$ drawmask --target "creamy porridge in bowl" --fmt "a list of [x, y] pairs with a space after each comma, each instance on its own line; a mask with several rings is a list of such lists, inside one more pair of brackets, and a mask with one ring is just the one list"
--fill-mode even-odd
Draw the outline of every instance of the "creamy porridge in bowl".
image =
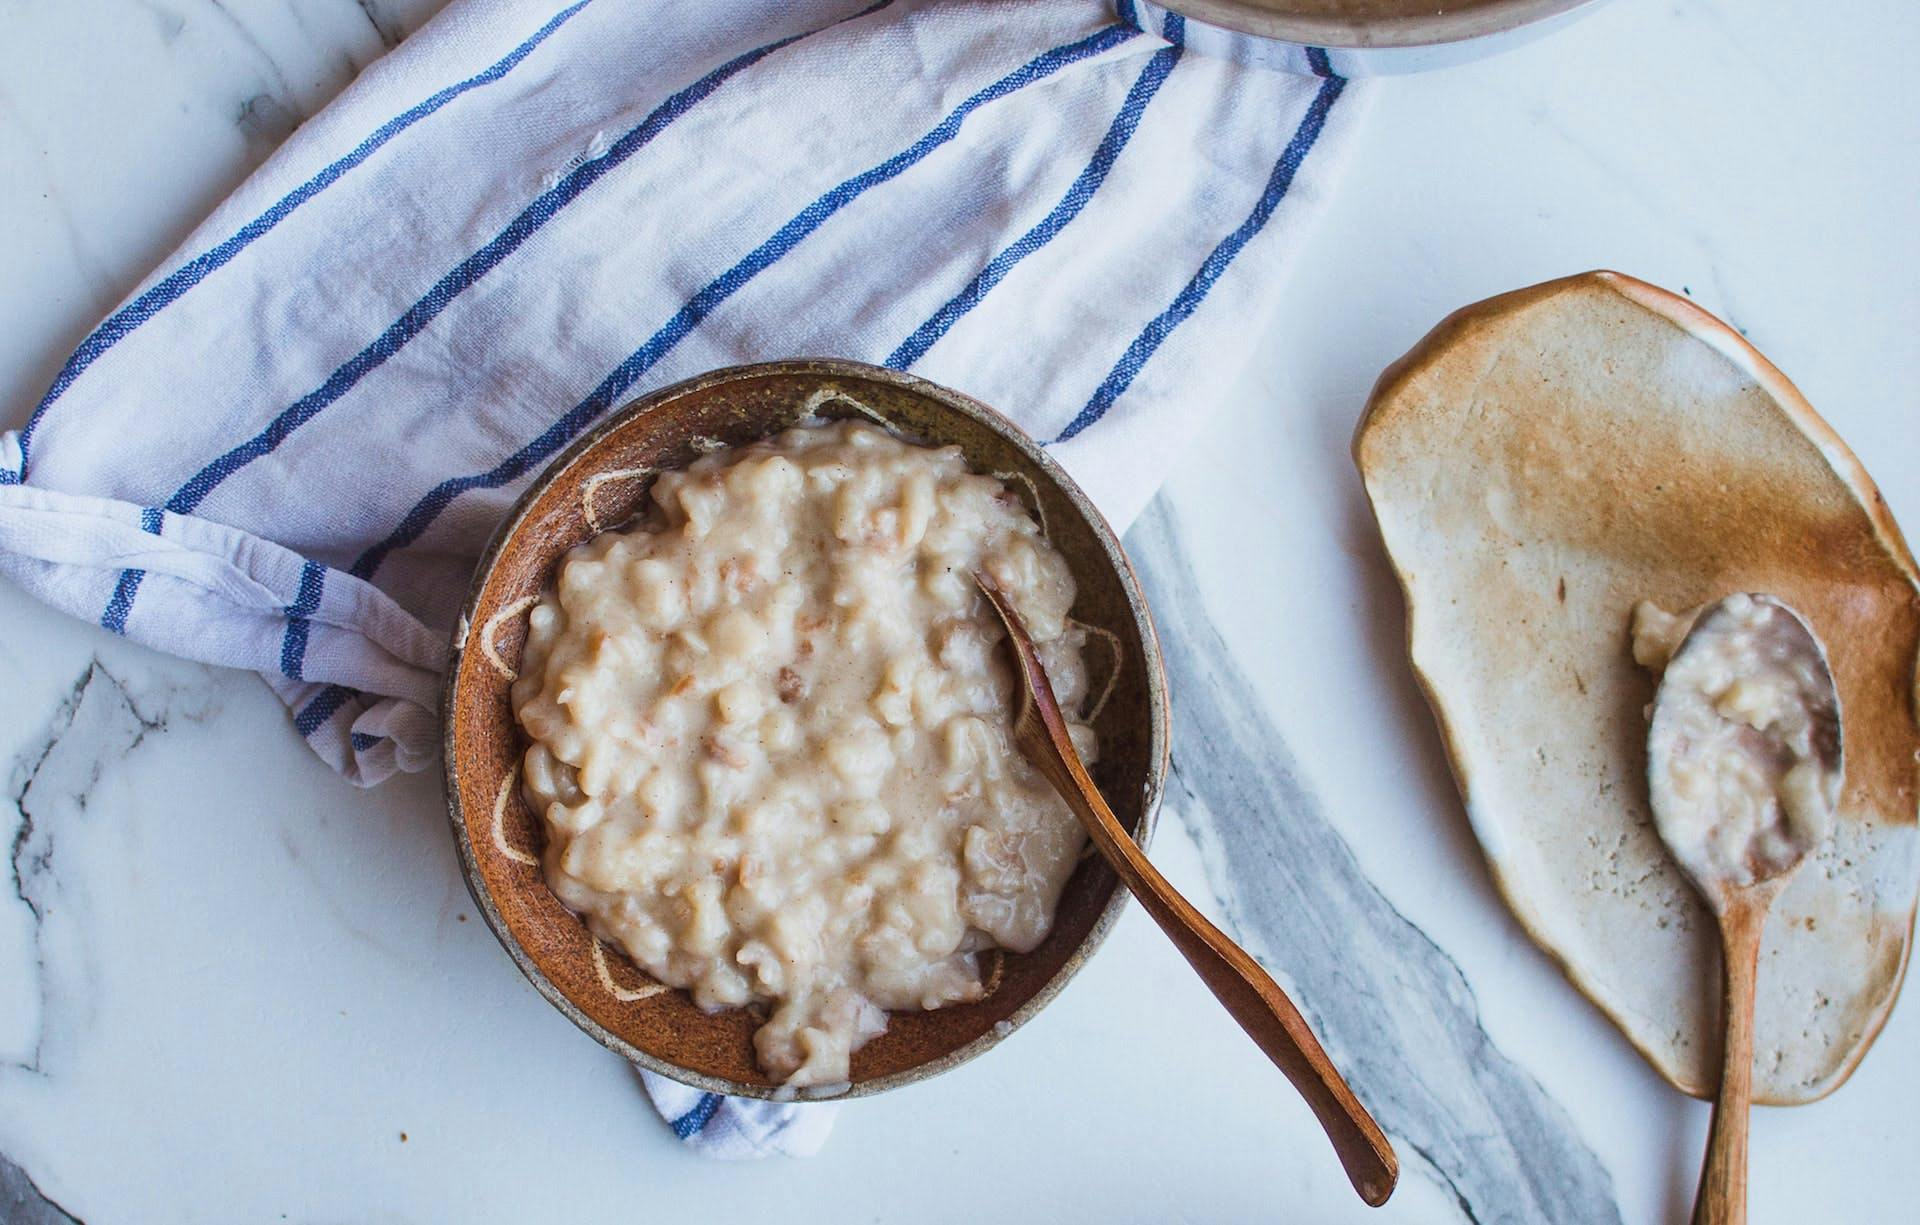
[[[702, 1008], [770, 1006], [754, 1044], [763, 1069], [796, 1087], [847, 1081], [852, 1050], [885, 1029], [884, 1009], [929, 1009], [982, 997], [984, 951], [1038, 946], [1085, 839], [1076, 818], [1010, 741], [1010, 667], [994, 651], [1001, 632], [970, 577], [977, 569], [998, 581], [1032, 626], [1063, 704], [1075, 710], [1086, 696], [1085, 629], [1072, 622], [1073, 576], [1019, 499], [998, 479], [971, 473], [958, 449], [917, 446], [859, 419], [808, 424], [656, 479], [647, 522], [593, 538], [561, 563], [555, 588], [536, 605], [514, 695], [519, 722], [532, 740], [523, 769], [527, 797], [546, 824], [545, 877], [558, 897], [656, 979], [688, 990]], [[1098, 739], [1086, 724], [1073, 728], [1090, 761]]]
[[872, 1092], [930, 1074], [987, 1048], [1047, 1001], [1100, 939], [1118, 906], [1111, 873], [1086, 857], [1079, 823], [1010, 741], [1012, 679], [996, 621], [973, 585], [976, 569], [1008, 591], [1035, 634], [1081, 750], [1138, 838], [1150, 819], [1165, 763], [1164, 702], [1157, 651], [1130, 571], [1105, 525], [1035, 446], [987, 410], [910, 377], [837, 363], [785, 363], [727, 372], [653, 396], [569, 453], [521, 500], [477, 581], [449, 690], [448, 796], [474, 896], [528, 977], [589, 1032], [637, 1061], [705, 1088], [776, 1096]]

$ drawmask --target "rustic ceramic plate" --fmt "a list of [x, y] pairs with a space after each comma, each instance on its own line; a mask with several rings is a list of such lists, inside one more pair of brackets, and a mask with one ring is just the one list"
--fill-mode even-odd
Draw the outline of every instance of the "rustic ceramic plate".
[[1469, 816], [1505, 897], [1525, 927], [1670, 1082], [1703, 1097], [1719, 1079], [1718, 956], [1714, 922], [1660, 844], [1649, 815], [1643, 748], [1654, 680], [1632, 663], [1627, 634], [1632, 605], [1644, 597], [1676, 611], [1737, 590], [1773, 592], [1804, 613], [1828, 647], [1844, 710], [1847, 776], [1834, 840], [1800, 870], [1770, 918], [1760, 965], [1754, 1098], [1773, 1105], [1813, 1101], [1843, 1083], [1883, 1025], [1905, 972], [1920, 874], [1916, 813], [1915, 667], [1920, 621], [1915, 565], [1879, 494], [1853, 455], [1783, 376], [1735, 332], [1685, 300], [1619, 274], [1592, 273], [1509, 294], [1457, 312], [1382, 376], [1355, 440], [1355, 455], [1406, 598], [1411, 659], [1438, 719]]
[[[1073, 569], [1079, 591], [1072, 615], [1095, 630], [1088, 652], [1096, 690], [1111, 677], [1114, 688], [1095, 723], [1103, 745], [1096, 776], [1116, 813], [1144, 846], [1157, 810], [1167, 762], [1167, 708], [1161, 660], [1145, 601], [1116, 536], [1067, 475], [1012, 423], [980, 403], [908, 375], [847, 361], [803, 360], [718, 370], [636, 400], [572, 446], [520, 497], [483, 556], [456, 635], [445, 697], [445, 770], [450, 817], [468, 886], [489, 925], [534, 986], [583, 1030], [636, 1063], [706, 1090], [743, 1096], [772, 1097], [777, 1086], [756, 1068], [751, 1037], [762, 1020], [746, 1009], [706, 1015], [684, 993], [653, 982], [611, 946], [596, 941], [546, 887], [539, 864], [542, 826], [522, 800], [517, 770], [525, 745], [511, 712], [509, 690], [524, 642], [527, 610], [568, 550], [641, 512], [655, 472], [680, 468], [713, 449], [764, 439], [810, 415], [874, 417], [906, 437], [960, 446], [974, 470], [999, 475], [1024, 498]], [[854, 1055], [849, 1097], [877, 1092], [942, 1072], [989, 1048], [1055, 996], [1108, 932], [1127, 896], [1102, 861], [1090, 857], [1068, 882], [1050, 936], [1032, 954], [995, 956], [985, 1000], [930, 1012], [891, 1014], [888, 1031]]]

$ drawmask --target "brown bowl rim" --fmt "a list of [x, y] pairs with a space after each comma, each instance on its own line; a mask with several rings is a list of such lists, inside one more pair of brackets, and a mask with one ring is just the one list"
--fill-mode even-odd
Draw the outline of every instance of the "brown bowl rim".
[[[1147, 675], [1150, 761], [1144, 800], [1133, 838], [1145, 849], [1156, 825], [1169, 766], [1169, 709], [1164, 662], [1145, 595], [1117, 533], [1069, 474], [1024, 429], [986, 403], [910, 374], [843, 358], [796, 358], [723, 367], [689, 377], [627, 402], [566, 447], [525, 488], [502, 519], [479, 558], [450, 643], [441, 700], [443, 780], [448, 817], [466, 888], [487, 926], [529, 983], [555, 1008], [602, 1045], [643, 1068], [703, 1091], [737, 1097], [781, 1101], [780, 1086], [739, 1082], [681, 1067], [639, 1048], [592, 1019], [561, 992], [512, 933], [491, 896], [472, 850], [461, 798], [454, 718], [470, 622], [501, 554], [545, 489], [611, 432], [667, 401], [729, 382], [778, 375], [881, 381], [971, 418], [1002, 436], [1053, 482], [1090, 527], [1121, 582], [1139, 636]], [[1087, 934], [1050, 978], [1000, 1023], [947, 1054], [887, 1075], [856, 1083], [830, 1096], [834, 1101], [868, 1096], [928, 1079], [980, 1056], [1020, 1028], [1056, 997], [1107, 938], [1128, 901], [1129, 892], [1116, 877], [1107, 900]], [[796, 1100], [809, 1100], [803, 1089]]]
[[1289, 10], [1283, 5], [1265, 4], [1252, 0], [1161, 0], [1165, 7], [1218, 27], [1296, 44], [1346, 50], [1435, 47], [1509, 32], [1574, 10], [1599, 0], [1488, 0], [1451, 11], [1424, 11], [1375, 16], [1343, 17]]

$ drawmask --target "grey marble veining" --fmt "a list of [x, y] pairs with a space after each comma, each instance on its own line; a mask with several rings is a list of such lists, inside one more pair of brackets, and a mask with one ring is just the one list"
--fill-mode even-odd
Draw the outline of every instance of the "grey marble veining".
[[[132, 750], [149, 734], [165, 727], [164, 715], [142, 713], [124, 687], [97, 662], [86, 668], [50, 719], [44, 735], [15, 759], [9, 794], [18, 820], [8, 861], [11, 889], [32, 917], [34, 951], [33, 984], [38, 996], [36, 1033], [30, 1048], [6, 1054], [5, 1065], [44, 1079], [49, 1049], [65, 1035], [62, 1018], [84, 1005], [85, 958], [62, 907], [62, 886], [54, 870], [61, 823], [84, 816], [89, 794], [108, 762]], [[78, 1220], [41, 1191], [25, 1169], [0, 1152], [0, 1220], [12, 1225], [68, 1225]]]
[[0, 1154], [0, 1220], [10, 1225], [82, 1225], [79, 1221], [41, 1191], [24, 1169]]
[[399, 44], [409, 30], [396, 18], [386, 14], [375, 0], [354, 0], [357, 5], [380, 39], [383, 46], [390, 50]]
[[1355, 1088], [1406, 1158], [1415, 1156], [1449, 1187], [1469, 1221], [1598, 1225], [1621, 1220], [1609, 1173], [1576, 1132], [1568, 1115], [1527, 1073], [1498, 1050], [1481, 1026], [1473, 991], [1452, 959], [1392, 906], [1368, 879], [1300, 774], [1297, 764], [1210, 619], [1194, 575], [1183, 559], [1178, 525], [1163, 498], [1131, 530], [1126, 541], [1156, 611], [1175, 709], [1169, 805], [1194, 836], [1232, 928], [1286, 984]]
[[285, 72], [272, 52], [255, 34], [247, 23], [221, 0], [204, 0], [209, 9], [244, 47], [257, 58], [264, 72], [283, 93], [288, 87], [288, 80]]
[[78, 676], [70, 692], [54, 711], [42, 736], [15, 758], [9, 795], [18, 817], [8, 863], [12, 891], [31, 915], [38, 1008], [35, 1036], [29, 1048], [5, 1054], [4, 1064], [44, 1078], [63, 1052], [61, 1045], [75, 1037], [74, 1019], [84, 1011], [87, 979], [92, 967], [81, 928], [87, 909], [83, 882], [57, 872], [60, 845], [75, 823], [88, 819], [91, 794], [107, 768], [139, 747], [149, 736], [164, 732], [173, 718], [203, 718], [208, 712], [204, 694], [186, 695], [169, 684], [154, 688], [125, 684], [96, 659]]

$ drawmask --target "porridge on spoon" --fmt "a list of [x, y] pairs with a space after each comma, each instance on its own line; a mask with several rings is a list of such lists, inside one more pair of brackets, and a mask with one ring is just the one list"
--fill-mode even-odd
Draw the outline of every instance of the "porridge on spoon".
[[1725, 881], [1739, 887], [1778, 875], [1830, 836], [1841, 780], [1838, 713], [1824, 656], [1795, 613], [1772, 597], [1736, 594], [1708, 607], [1674, 615], [1644, 601], [1634, 609], [1633, 649], [1636, 662], [1662, 676], [1659, 715], [1653, 721], [1649, 744], [1654, 807], [1659, 833], [1695, 882]]

